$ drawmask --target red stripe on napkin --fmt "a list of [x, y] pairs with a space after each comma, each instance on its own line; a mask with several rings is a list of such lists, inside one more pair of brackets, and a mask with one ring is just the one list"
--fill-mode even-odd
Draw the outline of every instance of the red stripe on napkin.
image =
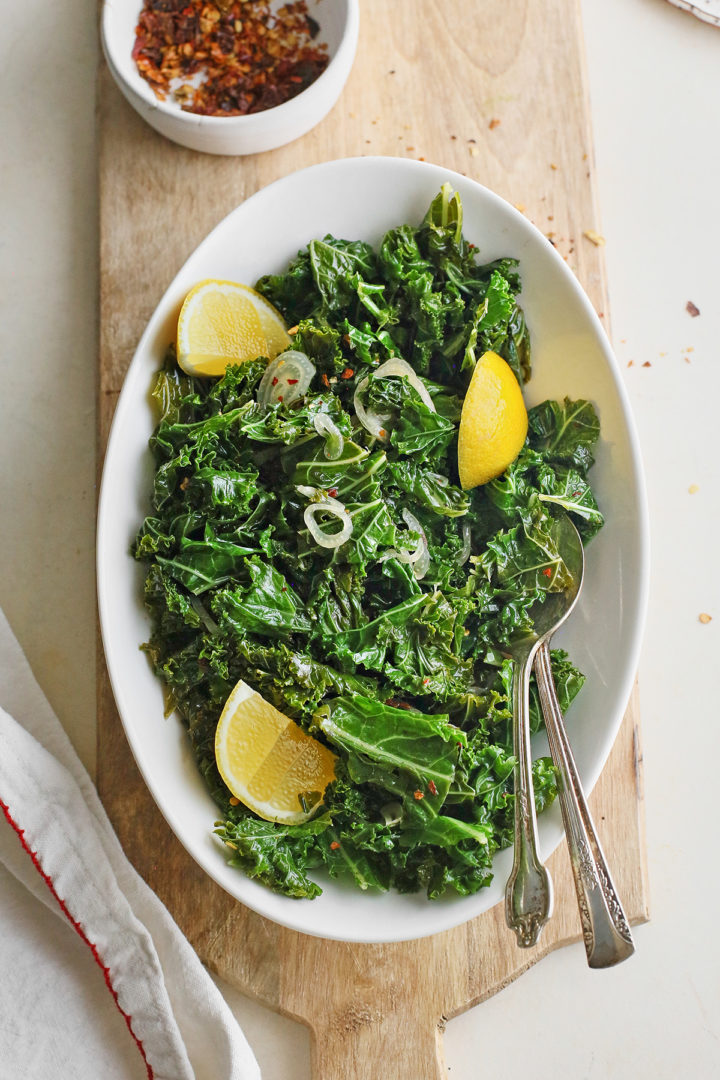
[[103, 973], [105, 982], [118, 1010], [121, 1014], [146, 1066], [148, 1080], [154, 1080], [154, 1071], [147, 1059], [143, 1045], [132, 1029], [132, 1018], [120, 1006], [117, 995], [112, 983], [109, 969], [103, 962], [95, 945], [88, 937], [79, 922], [72, 916], [65, 903], [58, 894], [51, 878], [42, 868], [37, 853], [31, 849], [25, 839], [24, 832], [14, 820], [7, 805], [0, 799], [0, 805], [8, 822], [16, 833], [22, 846], [58, 904], [61, 910], [77, 933], [89, 948], [93, 957]]

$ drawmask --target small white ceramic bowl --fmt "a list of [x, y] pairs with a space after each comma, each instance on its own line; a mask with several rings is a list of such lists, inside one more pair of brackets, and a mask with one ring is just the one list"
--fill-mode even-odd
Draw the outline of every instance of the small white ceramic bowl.
[[163, 101], [157, 98], [152, 88], [139, 73], [132, 57], [136, 26], [143, 0], [104, 0], [101, 26], [101, 36], [104, 54], [113, 78], [130, 105], [154, 128], [167, 138], [190, 149], [221, 155], [246, 155], [273, 149], [302, 136], [324, 118], [338, 99], [352, 66], [357, 46], [359, 19], [359, 0], [307, 0], [309, 13], [320, 26], [317, 41], [327, 44], [329, 59], [328, 67], [308, 88], [286, 103], [252, 115], [231, 117], [202, 116], [184, 111], [170, 97]]

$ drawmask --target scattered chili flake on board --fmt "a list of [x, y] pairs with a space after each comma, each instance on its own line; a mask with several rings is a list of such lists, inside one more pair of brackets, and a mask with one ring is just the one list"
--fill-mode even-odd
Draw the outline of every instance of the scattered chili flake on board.
[[699, 616], [699, 621], [704, 624], [709, 624], [712, 620], [712, 616], [706, 613], [701, 613]]
[[145, 0], [137, 24], [132, 55], [139, 72], [162, 101], [171, 94], [183, 111], [210, 116], [237, 116], [260, 112], [281, 104], [296, 96], [317, 79], [329, 62], [326, 45], [314, 41], [320, 27], [308, 14], [306, 0], [293, 0], [274, 10], [267, 0]]
[[686, 310], [692, 317], [696, 317], [700, 315], [700, 310], [692, 301], [688, 301], [686, 305]]

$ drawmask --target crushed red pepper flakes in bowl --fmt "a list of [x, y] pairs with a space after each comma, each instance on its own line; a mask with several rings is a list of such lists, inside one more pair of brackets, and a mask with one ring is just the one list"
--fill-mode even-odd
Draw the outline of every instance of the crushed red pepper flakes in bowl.
[[264, 111], [294, 98], [315, 81], [328, 65], [327, 45], [313, 42], [319, 30], [317, 22], [308, 15], [306, 0], [294, 0], [274, 11], [265, 0], [145, 0], [137, 25], [132, 55], [141, 76], [149, 83], [158, 98], [174, 97], [183, 111], [209, 116], [241, 116]]

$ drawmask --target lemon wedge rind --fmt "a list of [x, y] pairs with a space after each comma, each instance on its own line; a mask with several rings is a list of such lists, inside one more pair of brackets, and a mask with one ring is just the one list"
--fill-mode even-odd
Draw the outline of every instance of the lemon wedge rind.
[[473, 372], [463, 404], [458, 435], [458, 470], [462, 489], [469, 490], [486, 483], [502, 474], [517, 457], [526, 440], [528, 427], [527, 412], [519, 382], [507, 362], [495, 352], [486, 352], [479, 359]]

